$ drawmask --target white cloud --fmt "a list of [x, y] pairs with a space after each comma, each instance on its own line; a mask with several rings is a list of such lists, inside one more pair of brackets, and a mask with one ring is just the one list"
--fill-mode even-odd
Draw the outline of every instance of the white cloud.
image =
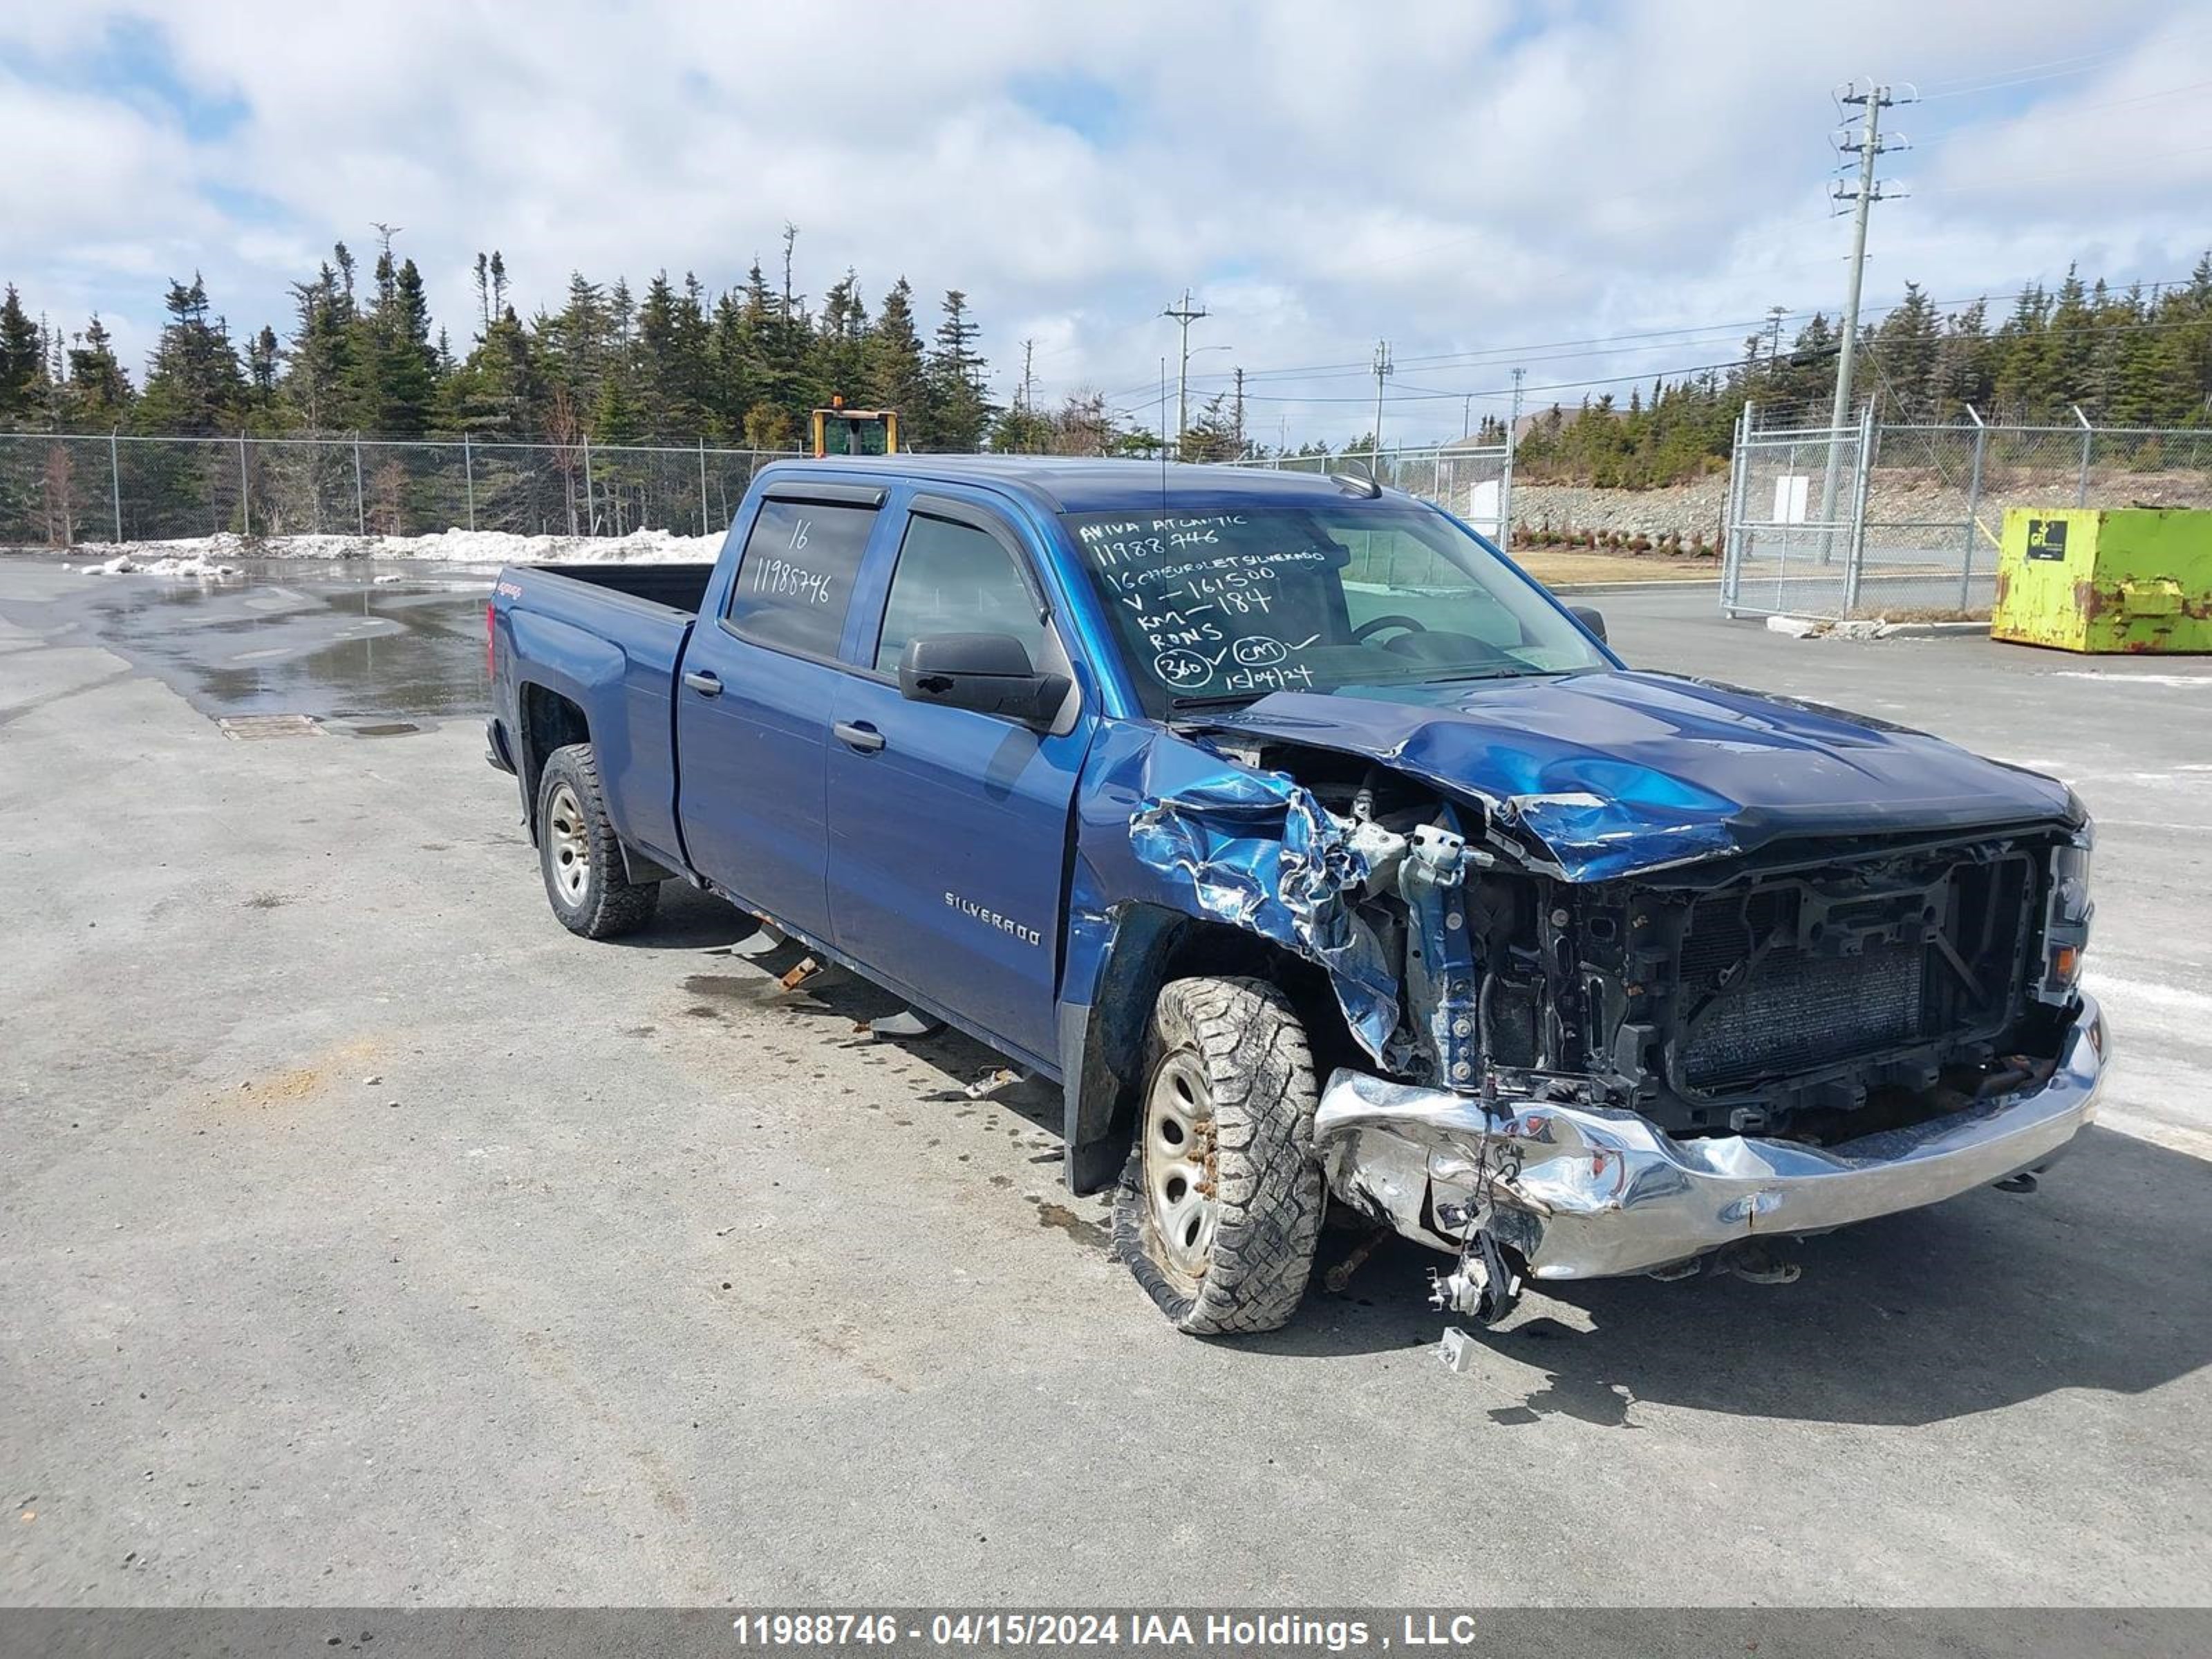
[[[0, 149], [39, 162], [9, 168], [7, 276], [57, 315], [93, 305], [152, 316], [163, 278], [201, 267], [237, 331], [289, 318], [288, 290], [336, 237], [363, 247], [381, 219], [424, 267], [440, 320], [466, 334], [474, 252], [501, 248], [524, 308], [556, 301], [571, 268], [638, 285], [661, 265], [726, 285], [799, 222], [801, 286], [817, 294], [851, 264], [872, 298], [903, 272], [926, 300], [956, 284], [969, 291], [1005, 393], [1031, 337], [1043, 397], [1085, 382], [1142, 403], [1175, 331], [1157, 313], [1188, 281], [1212, 307], [1193, 343], [1231, 343], [1247, 368], [1363, 362], [1380, 334], [1408, 360], [1680, 325], [1749, 323], [1771, 306], [1835, 307], [1846, 231], [1826, 214], [1832, 85], [1872, 70], [1943, 93], [1898, 121], [1947, 137], [1895, 165], [1923, 193], [1878, 208], [1869, 297], [1886, 302], [1911, 276], [1945, 300], [2057, 276], [2070, 258], [2118, 278], [2179, 276], [2200, 252], [2212, 160], [2212, 104], [2172, 88], [2212, 77], [2212, 27], [2145, 0], [2085, 10], [2069, 0], [1938, 6], [1890, 0], [1820, 13], [1744, 3], [1530, 9], [1446, 1], [1358, 11], [1330, 4], [908, 5], [833, 15], [797, 7], [389, 4], [359, 9], [203, 0], [194, 5], [17, 9], [0, 20], [18, 82], [0, 82]], [[1370, 419], [1358, 368], [1334, 379], [1253, 379], [1255, 396], [1345, 399], [1255, 405], [1254, 425], [1343, 436]], [[1531, 363], [1532, 385], [1656, 370], [1730, 355], [1707, 343]], [[118, 29], [166, 47], [166, 72], [198, 106], [235, 114], [197, 123], [113, 61]], [[1505, 385], [1510, 357], [1401, 372], [1422, 384], [1486, 391]], [[1401, 400], [1392, 428], [1409, 437], [1457, 431], [1461, 404]], [[1219, 353], [1193, 365], [1202, 392], [1226, 383]]]

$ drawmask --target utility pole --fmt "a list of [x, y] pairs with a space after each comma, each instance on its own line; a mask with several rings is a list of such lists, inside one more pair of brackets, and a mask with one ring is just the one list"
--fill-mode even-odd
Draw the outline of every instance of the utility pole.
[[1234, 401], [1234, 422], [1237, 459], [1243, 459], [1245, 451], [1244, 372], [1240, 365], [1234, 368], [1235, 393]]
[[1035, 405], [1033, 391], [1034, 382], [1033, 368], [1034, 339], [1029, 338], [1023, 341], [1024, 363], [1022, 383], [1021, 410], [1025, 413], [1033, 412]]
[[1769, 326], [1770, 340], [1769, 363], [1770, 373], [1775, 372], [1779, 364], [1779, 337], [1782, 323], [1788, 313], [1786, 307], [1778, 304], [1769, 308], [1770, 323]]
[[1209, 314], [1203, 306], [1194, 307], [1190, 292], [1187, 287], [1179, 306], [1171, 306], [1161, 313], [1177, 321], [1181, 330], [1181, 354], [1177, 385], [1177, 441], [1179, 445], [1182, 433], [1188, 429], [1187, 386], [1189, 355], [1188, 331], [1191, 323]]
[[1386, 378], [1395, 369], [1387, 340], [1380, 340], [1372, 361], [1376, 388], [1376, 409], [1370, 451], [1370, 469], [1379, 479], [1379, 462], [1383, 412], [1384, 385]]
[[1471, 436], [1471, 409], [1473, 392], [1463, 396], [1463, 417], [1462, 439]]
[[[1831, 192], [1835, 202], [1852, 204], [1854, 220], [1853, 240], [1831, 421], [1831, 431], [1820, 514], [1823, 526], [1832, 526], [1840, 460], [1840, 433], [1849, 417], [1870, 207], [1886, 193], [1875, 175], [1878, 155], [1896, 144], [1885, 144], [1880, 132], [1881, 111], [1901, 101], [1911, 101], [1912, 94], [1894, 94], [1891, 88], [1869, 81], [1863, 89], [1856, 81], [1847, 85], [1836, 99], [1840, 107], [1860, 106], [1864, 112], [1857, 137], [1838, 137], [1838, 148], [1847, 155], [1856, 155], [1857, 175], [1855, 183], [1836, 182]], [[1832, 535], [1824, 528], [1822, 558], [1826, 562]]]

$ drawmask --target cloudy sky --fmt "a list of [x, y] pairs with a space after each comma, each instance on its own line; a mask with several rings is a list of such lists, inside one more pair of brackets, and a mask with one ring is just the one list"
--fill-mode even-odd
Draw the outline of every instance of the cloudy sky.
[[573, 268], [597, 279], [690, 270], [719, 289], [799, 225], [799, 286], [816, 295], [850, 264], [872, 298], [902, 272], [927, 296], [956, 285], [970, 293], [1002, 397], [1030, 339], [1041, 398], [1088, 385], [1146, 421], [1175, 327], [1158, 314], [1188, 284], [1212, 313], [1193, 329], [1194, 394], [1245, 368], [1255, 435], [1344, 439], [1370, 424], [1374, 343], [1387, 336], [1396, 364], [1384, 428], [1390, 441], [1456, 436], [1468, 409], [1500, 412], [1516, 363], [1535, 404], [1731, 357], [1767, 307], [1838, 308], [1850, 222], [1830, 216], [1838, 84], [1874, 76], [1921, 96], [1888, 118], [1914, 145], [1881, 167], [1909, 195], [1875, 208], [1868, 304], [1888, 304], [1911, 278], [1946, 302], [2083, 271], [2149, 283], [2184, 276], [2212, 238], [2212, 4], [2204, 0], [1858, 0], [1846, 6], [1723, 3], [1191, 3], [885, 5], [284, 3], [0, 0], [0, 278], [70, 329], [97, 307], [137, 366], [155, 337], [166, 282], [199, 269], [235, 333], [289, 319], [288, 283], [310, 275], [334, 239], [368, 248], [374, 221], [397, 226], [459, 349], [471, 326], [475, 252], [502, 249], [523, 310], [556, 301]]

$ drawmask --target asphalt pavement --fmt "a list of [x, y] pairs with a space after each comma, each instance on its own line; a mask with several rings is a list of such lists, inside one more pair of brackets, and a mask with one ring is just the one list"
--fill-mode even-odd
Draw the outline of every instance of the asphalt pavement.
[[[854, 1028], [886, 1000], [840, 974], [786, 994], [765, 965], [728, 955], [750, 924], [710, 899], [672, 890], [653, 931], [617, 946], [573, 939], [548, 914], [510, 781], [482, 763], [480, 578], [282, 572], [222, 592], [0, 559], [0, 840], [9, 922], [0, 994], [1, 1601], [11, 1603], [1181, 1602], [2201, 1603], [2211, 1597], [2212, 1111], [2211, 662], [2085, 659], [1966, 640], [1794, 641], [1715, 617], [1710, 589], [1598, 597], [1631, 659], [1864, 709], [2057, 772], [2100, 818], [2093, 973], [2119, 1049], [2105, 1117], [2032, 1197], [1989, 1192], [1804, 1243], [1799, 1283], [1607, 1281], [1532, 1297], [1465, 1376], [1438, 1365], [1422, 1251], [1391, 1245], [1271, 1337], [1208, 1344], [1169, 1331], [1107, 1249], [1103, 1206], [1060, 1187], [1054, 1092], [1033, 1083], [969, 1098], [994, 1058], [965, 1040], [872, 1041]], [[230, 738], [218, 717], [323, 715], [312, 734]]]

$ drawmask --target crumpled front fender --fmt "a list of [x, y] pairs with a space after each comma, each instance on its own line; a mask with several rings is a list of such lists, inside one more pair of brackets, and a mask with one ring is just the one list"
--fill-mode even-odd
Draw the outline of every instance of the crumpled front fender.
[[1131, 723], [1103, 722], [1083, 781], [1063, 1002], [1093, 1003], [1119, 912], [1132, 905], [1152, 905], [1248, 930], [1323, 967], [1353, 1036], [1379, 1063], [1400, 1021], [1400, 974], [1370, 925], [1355, 913], [1352, 901], [1370, 872], [1365, 859], [1312, 793], [1283, 774], [1255, 771], [1174, 734]]

